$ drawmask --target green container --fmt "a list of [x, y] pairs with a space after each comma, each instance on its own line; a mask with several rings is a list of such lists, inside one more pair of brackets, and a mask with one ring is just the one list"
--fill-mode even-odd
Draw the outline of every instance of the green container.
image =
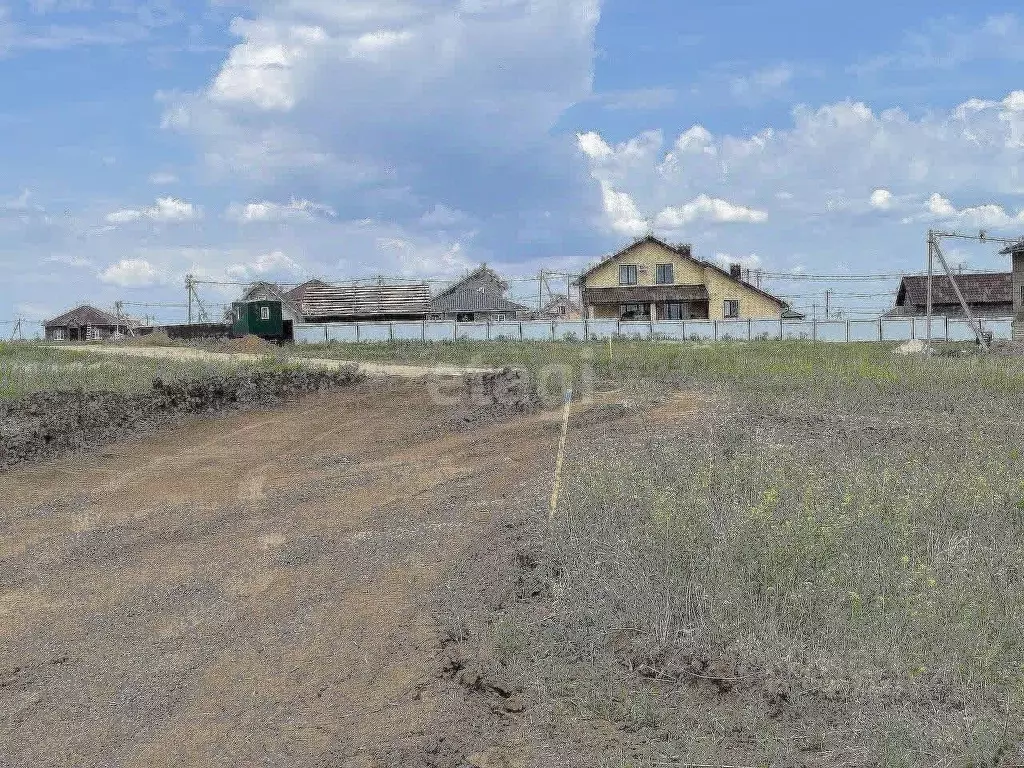
[[277, 300], [257, 300], [246, 302], [236, 302], [232, 303], [233, 319], [231, 334], [234, 338], [252, 334], [267, 339], [279, 339], [285, 337], [282, 307], [282, 302]]

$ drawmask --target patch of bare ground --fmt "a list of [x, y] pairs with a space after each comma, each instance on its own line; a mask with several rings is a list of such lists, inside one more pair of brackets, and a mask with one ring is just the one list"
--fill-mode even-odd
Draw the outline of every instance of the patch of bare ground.
[[5, 765], [154, 766], [457, 766], [507, 758], [487, 752], [497, 743], [492, 711], [475, 706], [475, 690], [454, 676], [435, 611], [434, 592], [469, 543], [549, 482], [560, 423], [543, 410], [453, 430], [453, 406], [439, 404], [422, 382], [375, 380], [309, 396], [275, 410], [183, 424], [129, 443], [110, 444], [97, 453], [25, 466], [0, 476], [0, 763]]

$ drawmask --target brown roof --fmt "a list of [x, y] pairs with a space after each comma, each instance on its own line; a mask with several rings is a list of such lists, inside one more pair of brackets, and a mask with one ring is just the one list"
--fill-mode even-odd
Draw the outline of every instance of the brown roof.
[[667, 285], [645, 286], [620, 286], [601, 288], [584, 288], [586, 300], [589, 303], [633, 303], [639, 301], [709, 301], [709, 294], [705, 285]]
[[126, 319], [119, 320], [116, 316], [89, 305], [82, 305], [44, 323], [44, 327], [48, 328], [55, 327], [73, 327], [90, 325], [97, 326], [111, 326], [126, 325]]
[[[955, 275], [956, 282], [966, 301], [970, 304], [1012, 303], [1012, 274], [1008, 273], [980, 273]], [[896, 299], [896, 306], [927, 304], [927, 275], [904, 276], [901, 282]], [[959, 301], [947, 275], [934, 275], [932, 287], [932, 304], [957, 304]]]
[[578, 281], [583, 282], [587, 276], [606, 264], [627, 253], [634, 248], [644, 243], [652, 243], [663, 247], [704, 267], [712, 268], [726, 278], [769, 299], [784, 308], [790, 306], [787, 302], [743, 280], [733, 277], [729, 272], [710, 262], [692, 256], [692, 247], [688, 244], [672, 245], [652, 235], [637, 240], [623, 249], [603, 259], [582, 274]]

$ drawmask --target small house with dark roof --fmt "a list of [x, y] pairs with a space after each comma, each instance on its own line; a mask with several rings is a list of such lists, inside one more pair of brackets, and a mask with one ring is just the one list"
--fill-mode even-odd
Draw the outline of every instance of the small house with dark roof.
[[107, 339], [116, 335], [129, 334], [129, 319], [124, 317], [120, 318], [90, 305], [82, 305], [44, 323], [45, 339], [55, 341], [87, 341]]
[[645, 320], [732, 319], [781, 319], [789, 307], [787, 302], [743, 280], [740, 265], [735, 264], [727, 271], [712, 263], [696, 258], [689, 244], [672, 245], [649, 235], [606, 257], [583, 273], [579, 279], [585, 316], [592, 319]]
[[514, 320], [528, 315], [530, 311], [528, 307], [512, 301], [505, 296], [509, 284], [485, 264], [478, 268], [431, 299], [428, 316], [433, 320], [480, 321], [497, 321]]
[[[955, 275], [956, 283], [973, 315], [977, 317], [996, 318], [1009, 317], [1014, 314], [1014, 299], [1012, 291], [1013, 277], [1011, 273], [975, 273]], [[882, 316], [889, 318], [925, 316], [927, 311], [928, 275], [909, 275], [902, 278], [897, 293], [894, 307]], [[963, 308], [948, 275], [935, 274], [932, 278], [932, 315], [956, 318], [964, 316]]]

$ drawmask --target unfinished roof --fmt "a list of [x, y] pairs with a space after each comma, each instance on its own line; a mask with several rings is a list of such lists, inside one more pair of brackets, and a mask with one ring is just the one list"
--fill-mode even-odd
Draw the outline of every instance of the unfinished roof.
[[451, 285], [435, 297], [435, 301], [464, 288], [475, 282], [482, 282], [499, 294], [507, 290], [508, 284], [492, 269], [484, 264]]
[[[955, 275], [956, 283], [968, 304], [1001, 304], [1012, 303], [1012, 274], [1008, 273], [983, 273]], [[927, 302], [927, 275], [904, 276], [901, 282], [896, 299], [896, 306], [911, 305], [925, 306]], [[947, 275], [933, 275], [932, 300], [933, 304], [958, 304], [959, 300]]]
[[431, 299], [429, 287], [425, 282], [416, 284], [357, 286], [335, 286], [324, 284], [307, 287], [301, 305], [302, 312], [307, 318], [326, 317], [358, 317], [426, 315]]
[[311, 279], [287, 291], [284, 295], [286, 296], [297, 304], [301, 304], [308, 290], [315, 287], [328, 287], [328, 283], [318, 279]]
[[241, 300], [243, 302], [254, 301], [253, 296], [258, 292], [271, 297], [274, 300], [278, 300], [295, 315], [302, 315], [298, 303], [290, 297], [290, 292], [285, 292], [278, 284], [265, 281], [259, 281], [249, 286], [244, 293]]
[[44, 323], [44, 327], [48, 328], [55, 327], [72, 327], [92, 325], [97, 326], [111, 326], [126, 325], [127, 321], [123, 318], [119, 320], [116, 316], [89, 305], [82, 305]]

